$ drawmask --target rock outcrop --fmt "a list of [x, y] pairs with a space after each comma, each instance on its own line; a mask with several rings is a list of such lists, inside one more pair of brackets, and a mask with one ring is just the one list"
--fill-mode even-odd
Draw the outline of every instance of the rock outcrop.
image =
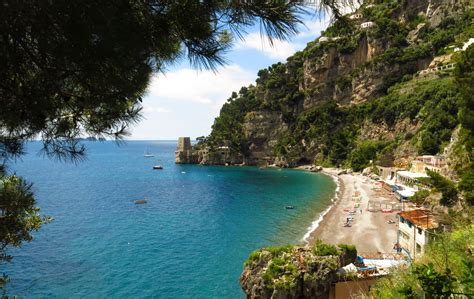
[[273, 150], [277, 143], [279, 137], [283, 135], [288, 129], [287, 125], [286, 125], [280, 112], [270, 111], [257, 111], [246, 114], [243, 126], [244, 136], [250, 141], [249, 148], [249, 154], [246, 160], [247, 164], [256, 165], [260, 161], [265, 162], [268, 164], [274, 164], [275, 160], [274, 158]]
[[240, 283], [243, 290], [248, 298], [328, 298], [329, 289], [331, 284], [336, 278], [336, 270], [354, 261], [356, 257], [356, 253], [355, 249], [351, 250], [337, 248], [331, 245], [327, 245], [320, 243], [315, 246], [322, 246], [331, 250], [323, 252], [315, 248], [286, 246], [288, 247], [270, 248], [264, 248], [252, 253], [245, 264], [244, 269], [240, 277]]

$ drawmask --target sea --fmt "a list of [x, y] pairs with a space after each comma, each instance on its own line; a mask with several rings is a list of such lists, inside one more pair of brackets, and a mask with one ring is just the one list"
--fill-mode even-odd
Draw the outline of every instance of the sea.
[[[8, 296], [18, 295], [22, 298], [245, 298], [239, 284], [239, 277], [245, 261], [251, 252], [261, 247], [303, 243], [303, 237], [316, 219], [331, 203], [336, 187], [333, 178], [320, 174], [288, 169], [187, 165], [174, 164], [175, 141], [128, 141], [121, 144], [106, 142], [85, 142], [88, 157], [80, 163], [63, 162], [49, 159], [40, 154], [41, 142], [30, 142], [27, 146], [27, 154], [9, 165], [9, 172], [22, 176], [31, 182], [42, 214], [54, 217], [53, 221], [34, 233], [34, 240], [18, 249], [8, 250], [15, 257], [11, 263], [0, 265], [0, 273], [8, 274], [10, 281], [6, 289]], [[163, 170], [153, 170], [153, 165], [163, 165]], [[145, 199], [147, 204], [134, 204], [138, 199]], [[143, 157], [148, 150], [155, 157]], [[290, 204], [295, 209], [286, 209]]]

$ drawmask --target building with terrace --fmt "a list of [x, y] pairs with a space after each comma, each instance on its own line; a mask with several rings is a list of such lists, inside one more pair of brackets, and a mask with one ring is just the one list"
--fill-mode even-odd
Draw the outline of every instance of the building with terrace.
[[433, 237], [434, 230], [438, 229], [438, 225], [435, 221], [434, 217], [430, 211], [419, 209], [408, 211], [399, 212], [398, 235], [398, 244], [410, 253], [412, 257], [415, 257], [424, 254], [426, 246]]

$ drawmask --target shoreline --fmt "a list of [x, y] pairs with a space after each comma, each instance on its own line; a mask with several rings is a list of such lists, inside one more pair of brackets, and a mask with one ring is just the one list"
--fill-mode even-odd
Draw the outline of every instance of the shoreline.
[[[395, 199], [385, 192], [372, 189], [373, 181], [359, 174], [350, 174], [336, 175], [341, 170], [333, 168], [324, 168], [320, 173], [332, 177], [337, 186], [331, 203], [324, 211], [319, 213], [308, 228], [303, 238], [303, 242], [308, 246], [313, 245], [316, 240], [320, 239], [324, 242], [337, 245], [342, 243], [355, 245], [359, 252], [364, 253], [393, 253], [393, 246], [397, 239], [396, 213], [368, 212], [368, 201], [376, 199], [385, 202], [390, 202]], [[360, 193], [359, 208], [354, 208], [355, 201], [353, 196], [355, 192]], [[354, 219], [352, 226], [348, 227], [344, 225], [347, 218], [352, 216]], [[350, 216], [348, 214], [348, 209], [357, 211], [355, 214]], [[395, 221], [395, 223], [389, 223], [389, 220]]]
[[321, 224], [324, 220], [327, 215], [332, 212], [334, 207], [340, 199], [344, 189], [344, 184], [342, 180], [340, 180], [338, 176], [327, 171], [323, 169], [323, 170], [319, 172], [332, 178], [336, 185], [336, 188], [333, 196], [331, 199], [331, 204], [323, 211], [319, 215], [317, 219], [313, 220], [311, 224], [308, 228], [302, 239], [305, 244], [309, 244], [312, 238], [315, 231], [317, 231]]
[[[388, 205], [396, 200], [393, 196], [381, 190], [374, 190], [373, 185], [374, 181], [358, 173], [338, 174], [343, 169], [331, 168], [323, 168], [318, 171], [312, 171], [308, 165], [289, 168], [290, 169], [301, 170], [313, 173], [319, 173], [331, 177], [336, 184], [335, 192], [328, 207], [315, 215], [310, 225], [305, 227], [305, 234], [300, 240], [306, 246], [312, 246], [318, 239], [329, 244], [354, 244], [360, 254], [370, 254], [383, 253], [390, 254], [394, 253], [393, 247], [397, 240], [398, 231], [397, 227], [398, 219], [396, 213], [370, 212], [368, 208], [369, 201], [373, 200]], [[354, 192], [359, 192], [358, 206], [355, 208]], [[351, 226], [346, 226], [345, 223], [350, 216], [354, 220]], [[259, 167], [247, 165], [218, 165], [237, 167], [242, 166]], [[282, 168], [274, 165], [270, 165], [263, 168]], [[355, 210], [355, 214], [348, 213]]]

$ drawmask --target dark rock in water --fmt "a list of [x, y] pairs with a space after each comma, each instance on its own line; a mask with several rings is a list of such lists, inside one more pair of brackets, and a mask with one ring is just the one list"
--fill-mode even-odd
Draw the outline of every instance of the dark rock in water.
[[134, 200], [134, 203], [137, 204], [146, 204], [147, 202], [147, 200], [143, 199], [139, 199], [141, 200]]

